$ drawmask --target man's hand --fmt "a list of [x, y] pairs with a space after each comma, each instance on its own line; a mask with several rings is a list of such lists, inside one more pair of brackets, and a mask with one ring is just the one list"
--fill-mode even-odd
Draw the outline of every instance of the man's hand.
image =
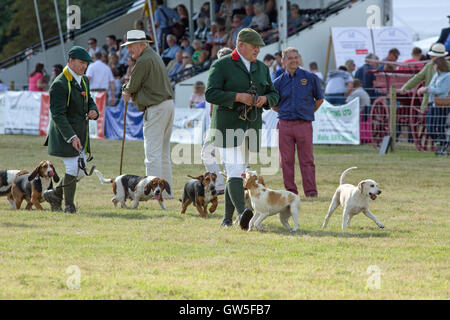
[[256, 103], [256, 107], [260, 108], [261, 107], [265, 104], [267, 103], [267, 97], [265, 96], [258, 96]]
[[[72, 147], [73, 146], [77, 151], [81, 151], [83, 147], [82, 147], [80, 139], [76, 136], [71, 140]], [[94, 111], [94, 112], [96, 111], [92, 110], [90, 111]]]
[[417, 92], [418, 95], [424, 95], [422, 94], [426, 93], [427, 88], [426, 87], [422, 87], [418, 89]]
[[122, 97], [125, 102], [128, 102], [131, 96], [130, 93], [129, 93], [126, 91], [122, 91]]
[[276, 112], [279, 112], [279, 108], [276, 106], [271, 108], [273, 109], [272, 110]]
[[92, 120], [96, 119], [98, 115], [97, 111], [93, 110], [90, 110], [87, 115], [89, 119], [93, 119]]
[[251, 94], [245, 93], [237, 93], [236, 96], [235, 101], [240, 102], [248, 106], [252, 106], [253, 104], [253, 97]]

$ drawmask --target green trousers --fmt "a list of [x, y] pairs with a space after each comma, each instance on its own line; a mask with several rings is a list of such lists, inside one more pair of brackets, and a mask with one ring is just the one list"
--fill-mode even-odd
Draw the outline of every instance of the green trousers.
[[244, 189], [243, 184], [243, 178], [232, 177], [234, 178], [229, 178], [226, 184], [224, 195], [225, 199], [225, 209], [223, 222], [227, 223], [231, 223], [232, 221], [234, 210], [236, 210], [238, 214], [242, 214], [245, 209]]

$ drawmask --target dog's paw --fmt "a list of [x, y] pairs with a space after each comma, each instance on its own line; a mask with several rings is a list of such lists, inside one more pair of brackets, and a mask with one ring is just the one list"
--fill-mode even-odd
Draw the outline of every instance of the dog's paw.
[[378, 224], [379, 228], [383, 229], [386, 227], [382, 224]]

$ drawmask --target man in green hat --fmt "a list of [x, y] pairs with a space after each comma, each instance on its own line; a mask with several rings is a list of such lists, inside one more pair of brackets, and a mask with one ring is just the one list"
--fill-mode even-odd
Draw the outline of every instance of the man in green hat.
[[85, 152], [90, 153], [88, 125], [89, 119], [97, 120], [99, 113], [94, 101], [90, 95], [88, 78], [84, 74], [89, 63], [92, 59], [87, 51], [79, 46], [73, 46], [68, 53], [68, 62], [62, 73], [55, 78], [49, 90], [51, 118], [50, 126], [46, 142], [49, 154], [54, 156], [61, 157], [66, 167], [66, 172], [64, 177], [54, 189], [43, 192], [44, 199], [50, 203], [52, 211], [62, 211], [62, 199], [65, 199], [65, 213], [76, 213], [74, 202], [77, 180], [81, 179], [85, 174], [79, 166], [79, 159], [86, 161]]
[[262, 62], [257, 60], [257, 56], [264, 43], [260, 35], [252, 29], [244, 28], [238, 33], [236, 49], [232, 53], [214, 62], [210, 69], [205, 97], [207, 101], [214, 105], [212, 115], [210, 127], [210, 137], [220, 154], [226, 170], [227, 178], [225, 190], [225, 211], [222, 226], [227, 227], [232, 226], [232, 217], [235, 210], [239, 216], [239, 222], [242, 229], [246, 230], [253, 214], [250, 208], [245, 208], [243, 181], [243, 176], [248, 160], [249, 152], [259, 152], [260, 136], [260, 130], [262, 126], [262, 108], [267, 109], [276, 106], [279, 96], [272, 83], [268, 67]]

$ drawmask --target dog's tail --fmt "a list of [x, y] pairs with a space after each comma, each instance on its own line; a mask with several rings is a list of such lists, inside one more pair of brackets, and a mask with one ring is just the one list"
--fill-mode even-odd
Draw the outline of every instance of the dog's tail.
[[102, 184], [107, 183], [112, 183], [113, 181], [113, 179], [105, 179], [102, 174], [99, 170], [95, 169], [94, 171], [97, 175]]
[[344, 184], [344, 178], [349, 171], [355, 169], [357, 169], [357, 167], [351, 167], [347, 169], [341, 174], [340, 181], [340, 185]]

